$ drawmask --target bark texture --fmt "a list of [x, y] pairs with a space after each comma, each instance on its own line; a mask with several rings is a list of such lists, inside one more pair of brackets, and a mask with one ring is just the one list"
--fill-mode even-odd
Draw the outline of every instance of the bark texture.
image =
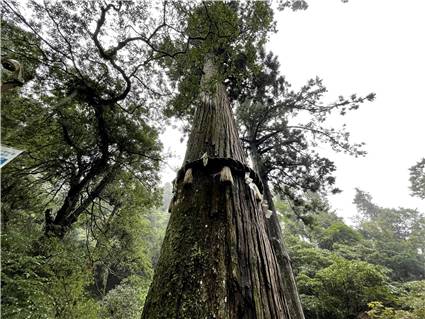
[[[231, 165], [232, 161], [241, 166], [246, 162], [224, 86], [216, 82], [213, 90], [205, 93], [196, 112], [185, 159], [188, 163], [184, 165], [175, 182], [175, 193], [172, 202], [171, 215], [153, 282], [149, 291], [142, 316], [143, 319], [166, 318], [210, 319], [214, 318], [227, 319], [261, 318], [266, 319], [287, 319], [291, 318], [284, 295], [284, 288], [277, 261], [267, 236], [264, 214], [260, 202], [256, 199], [252, 186], [247, 181], [244, 172]], [[227, 178], [220, 180], [222, 170], [225, 165], [231, 169], [233, 183]], [[192, 183], [184, 183], [185, 169], [192, 168]], [[206, 78], [211, 75], [213, 66], [207, 63], [205, 68]], [[212, 159], [206, 160], [205, 153]]]
[[267, 233], [277, 259], [284, 284], [284, 288], [285, 298], [287, 302], [289, 311], [292, 319], [304, 319], [304, 315], [293, 272], [290, 258], [284, 243], [282, 231], [274, 204], [273, 197], [268, 184], [268, 180], [263, 167], [261, 159], [257, 151], [257, 148], [255, 144], [251, 144], [249, 148], [255, 171], [256, 171], [263, 185], [264, 193], [263, 191], [264, 201], [268, 204], [268, 208], [272, 211], [270, 218], [266, 218], [266, 223]]

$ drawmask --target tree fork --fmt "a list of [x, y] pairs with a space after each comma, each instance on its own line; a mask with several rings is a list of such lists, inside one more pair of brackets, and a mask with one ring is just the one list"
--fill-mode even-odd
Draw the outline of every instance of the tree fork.
[[[192, 319], [203, 318], [235, 319], [246, 318], [272, 318], [287, 319], [291, 318], [284, 295], [284, 288], [277, 261], [267, 236], [264, 215], [261, 204], [255, 197], [255, 193], [237, 167], [239, 162], [246, 167], [245, 156], [239, 138], [224, 86], [218, 81], [213, 81], [217, 74], [211, 59], [207, 59], [204, 66], [203, 91], [201, 102], [196, 111], [186, 153], [186, 164], [177, 178], [170, 219], [162, 247], [159, 262], [146, 300], [142, 319], [165, 318], [188, 318]], [[184, 183], [184, 176], [190, 165], [192, 178], [191, 183]], [[229, 176], [229, 169], [233, 181], [232, 185]], [[220, 182], [222, 175], [227, 176]]]

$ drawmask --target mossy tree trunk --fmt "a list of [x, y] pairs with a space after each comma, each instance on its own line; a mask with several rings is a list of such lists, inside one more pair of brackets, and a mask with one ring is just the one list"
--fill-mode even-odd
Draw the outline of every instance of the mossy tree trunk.
[[281, 229], [275, 206], [273, 201], [273, 197], [268, 182], [267, 175], [263, 166], [262, 161], [255, 143], [251, 143], [249, 146], [249, 150], [255, 171], [256, 171], [263, 185], [264, 191], [264, 202], [268, 204], [268, 208], [271, 212], [270, 218], [266, 218], [266, 225], [267, 233], [278, 262], [283, 280], [285, 297], [288, 305], [288, 309], [293, 319], [304, 319], [304, 315], [293, 272], [290, 258], [284, 243], [282, 229]]
[[[237, 319], [245, 318], [282, 319], [291, 318], [284, 295], [284, 288], [277, 261], [266, 232], [264, 213], [255, 191], [256, 186], [245, 177], [247, 172], [252, 177], [253, 172], [246, 169], [245, 157], [239, 138], [224, 86], [219, 82], [213, 80], [215, 71], [211, 61], [207, 60], [204, 69], [204, 92], [194, 118], [184, 165], [175, 180], [175, 191], [171, 206], [171, 215], [154, 278], [147, 297], [142, 317], [144, 319], [164, 318], [168, 319], [181, 318], [195, 319], [202, 318]], [[222, 177], [225, 166], [231, 169], [232, 179]], [[203, 156], [207, 152], [209, 160]]]

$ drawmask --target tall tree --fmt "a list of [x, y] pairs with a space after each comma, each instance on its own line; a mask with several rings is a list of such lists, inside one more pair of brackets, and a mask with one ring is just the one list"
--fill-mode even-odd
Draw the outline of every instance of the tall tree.
[[[258, 73], [261, 68], [261, 63], [258, 63], [258, 54], [263, 46], [265, 38], [264, 36], [245, 42], [237, 41], [231, 46], [221, 46], [216, 52], [220, 59], [222, 77], [232, 101], [236, 99], [240, 92], [238, 91], [246, 85], [246, 79], [251, 78], [251, 72]], [[199, 78], [202, 73], [199, 66], [201, 65], [199, 57], [204, 53], [201, 49], [197, 48], [189, 54], [189, 59], [180, 60], [172, 68], [171, 78], [179, 82], [179, 92], [170, 103], [169, 114], [186, 117], [191, 121], [193, 114], [193, 106], [199, 92]], [[285, 282], [285, 293], [289, 309], [293, 318], [303, 318], [302, 310], [292, 273], [289, 266], [282, 270], [283, 278]], [[258, 23], [265, 23], [264, 14], [254, 17], [252, 8], [246, 8], [245, 13], [241, 9], [243, 19], [252, 21], [244, 25], [234, 26], [225, 20], [220, 22], [224, 24], [230, 30], [221, 34], [216, 41], [219, 43], [228, 40], [231, 33], [238, 33], [242, 36]], [[211, 11], [208, 18], [204, 20], [202, 27], [204, 34], [211, 34], [214, 30], [214, 26], [209, 18], [216, 18]], [[282, 259], [288, 260], [287, 254], [279, 249], [274, 253], [279, 254], [279, 262], [281, 263]], [[276, 244], [276, 238], [271, 235], [272, 233], [268, 232], [270, 240]], [[192, 38], [203, 38], [202, 33]], [[194, 71], [187, 73], [188, 69], [194, 69]], [[238, 7], [235, 3], [231, 3], [231, 6]], [[272, 23], [271, 30], [275, 29]], [[287, 266], [289, 262], [285, 262]]]
[[[292, 289], [292, 302], [296, 305], [301, 305], [297, 299], [296, 286], [293, 278], [290, 260], [283, 243], [282, 233], [273, 200], [272, 190], [269, 185], [271, 183], [276, 193], [291, 200], [298, 207], [303, 207], [305, 211], [311, 210], [312, 206], [306, 204], [300, 195], [306, 192], [316, 192], [326, 189], [335, 182], [332, 174], [335, 170], [334, 164], [328, 159], [319, 155], [313, 148], [319, 142], [324, 142], [330, 144], [332, 148], [338, 151], [342, 150], [356, 155], [362, 153], [357, 144], [351, 145], [348, 140], [349, 134], [343, 130], [338, 131], [332, 128], [327, 128], [323, 123], [329, 113], [339, 109], [343, 115], [347, 108], [355, 110], [362, 101], [374, 99], [372, 94], [365, 98], [354, 95], [349, 99], [340, 97], [338, 102], [326, 106], [320, 101], [326, 90], [320, 79], [311, 80], [297, 92], [290, 90], [290, 85], [283, 76], [279, 75], [279, 64], [276, 56], [260, 51], [257, 68], [251, 68], [250, 76], [244, 79], [243, 83], [230, 83], [232, 96], [238, 104], [238, 118], [242, 133], [242, 140], [248, 150], [255, 169], [264, 185], [264, 194], [266, 203], [270, 212], [267, 222], [269, 236], [279, 260], [285, 280]], [[304, 122], [294, 124], [294, 120], [299, 114], [303, 114]], [[305, 217], [300, 214], [301, 219]]]
[[[211, 317], [226, 318], [255, 318], [262, 317], [289, 318], [283, 296], [283, 289], [277, 264], [266, 235], [262, 209], [251, 187], [256, 184], [247, 180], [246, 173], [250, 174], [238, 136], [226, 95], [224, 86], [218, 83], [214, 93], [206, 92], [194, 118], [194, 125], [189, 139], [186, 157], [187, 164], [183, 167], [176, 181], [176, 190], [169, 224], [152, 286], [146, 301], [143, 318], [176, 318], [180, 316], [195, 318]], [[212, 61], [206, 61], [206, 76], [215, 76]]]
[[[1, 7], [9, 28], [2, 33], [6, 39], [2, 44], [2, 53], [19, 61], [26, 61], [25, 67], [37, 66], [36, 78], [25, 87], [26, 96], [17, 97], [11, 94], [3, 97], [3, 141], [26, 151], [15, 165], [10, 166], [3, 172], [8, 184], [3, 186], [3, 194], [13, 200], [14, 196], [32, 184], [42, 185], [45, 190], [45, 233], [50, 236], [63, 237], [76, 222], [100, 198], [109, 184], [118, 178], [121, 172], [130, 172], [150, 189], [154, 190], [160, 161], [158, 137], [159, 126], [153, 119], [159, 119], [159, 106], [157, 100], [167, 90], [162, 84], [161, 71], [153, 67], [154, 62], [166, 55], [172, 56], [183, 52], [164, 51], [155, 44], [174, 28], [166, 19], [173, 14], [173, 6], [164, 3], [157, 14], [152, 14], [156, 9], [149, 2], [127, 1], [112, 1], [105, 3], [86, 1], [71, 2], [29, 1], [28, 5], [33, 11], [21, 10], [15, 1], [3, 1]], [[23, 176], [25, 181], [24, 185], [15, 184], [12, 177]], [[20, 28], [27, 31], [16, 32]]]
[[[244, 49], [251, 48], [256, 37], [261, 39], [262, 32], [270, 27], [270, 10], [266, 3], [258, 2], [246, 4], [214, 2], [205, 3], [196, 9], [188, 28], [194, 30], [198, 28], [204, 33], [204, 42], [196, 47], [192, 57], [197, 54], [198, 64], [203, 65], [202, 84], [182, 98], [195, 97], [193, 92], [199, 93], [196, 110], [194, 115], [184, 164], [175, 181], [175, 192], [170, 206], [171, 215], [153, 282], [147, 297], [142, 318], [292, 318], [284, 293], [286, 288], [282, 282], [278, 264], [267, 236], [260, 193], [261, 185], [257, 175], [246, 165], [245, 154], [239, 139], [226, 90], [223, 82], [230, 70], [238, 70], [233, 63], [227, 63], [227, 71], [223, 59], [238, 61], [237, 56], [229, 53], [240, 48], [244, 39], [248, 45]], [[186, 82], [180, 81], [180, 87], [194, 79], [187, 75]]]

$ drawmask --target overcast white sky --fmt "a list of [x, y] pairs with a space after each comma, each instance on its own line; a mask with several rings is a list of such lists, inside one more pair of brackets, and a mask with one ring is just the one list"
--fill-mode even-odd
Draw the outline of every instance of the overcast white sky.
[[[329, 98], [355, 93], [364, 94], [374, 91], [377, 95], [376, 101], [362, 105], [360, 109], [343, 117], [354, 141], [365, 141], [368, 154], [365, 158], [353, 158], [348, 155], [329, 153], [329, 157], [337, 164], [337, 185], [344, 192], [329, 198], [333, 208], [347, 220], [357, 212], [352, 204], [355, 186], [370, 193], [377, 204], [387, 207], [402, 207], [417, 208], [425, 212], [425, 202], [410, 196], [408, 186], [409, 168], [425, 155], [425, 104], [424, 100], [425, 86], [425, 44], [424, 40], [425, 22], [425, 0], [351, 0], [345, 4], [338, 0], [310, 0], [308, 10], [298, 12], [286, 11], [277, 13], [278, 33], [271, 37], [269, 47], [280, 59], [281, 71], [296, 88], [317, 75], [322, 78], [329, 91]], [[184, 150], [175, 131], [169, 130], [162, 136], [166, 149], [173, 149], [178, 157], [173, 160], [170, 165], [178, 167], [182, 161]], [[163, 174], [163, 182], [170, 181], [173, 175], [168, 168]]]

